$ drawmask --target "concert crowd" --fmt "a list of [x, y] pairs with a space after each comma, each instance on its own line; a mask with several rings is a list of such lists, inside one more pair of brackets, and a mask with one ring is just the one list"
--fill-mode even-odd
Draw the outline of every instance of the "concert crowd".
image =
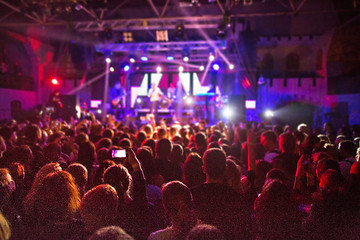
[[156, 124], [151, 114], [147, 122], [136, 124], [128, 117], [120, 122], [110, 115], [106, 122], [98, 121], [92, 113], [90, 119], [64, 121], [60, 119], [43, 118], [36, 121], [3, 121], [0, 127], [0, 239], [43, 239], [98, 240], [103, 239], [170, 240], [184, 240], [217, 239], [221, 240], [252, 239], [256, 240], [289, 239], [359, 239], [360, 227], [360, 195], [359, 126], [345, 126], [333, 130], [331, 123], [325, 123], [323, 129], [312, 129], [310, 125], [288, 126], [266, 126], [262, 123], [250, 122], [236, 124], [220, 122], [210, 126], [206, 120], [187, 124], [163, 120]]

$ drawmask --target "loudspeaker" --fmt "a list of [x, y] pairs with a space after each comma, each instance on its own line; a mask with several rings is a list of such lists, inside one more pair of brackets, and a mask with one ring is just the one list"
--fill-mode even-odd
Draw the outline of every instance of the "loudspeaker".
[[76, 118], [76, 95], [61, 95], [60, 98], [60, 100], [63, 106], [61, 110], [60, 116], [64, 119], [68, 121], [69, 120], [71, 116], [75, 118]]
[[246, 99], [245, 95], [230, 95], [228, 101], [228, 105], [232, 112], [232, 121], [235, 123], [244, 122], [246, 121], [245, 106], [245, 99]]

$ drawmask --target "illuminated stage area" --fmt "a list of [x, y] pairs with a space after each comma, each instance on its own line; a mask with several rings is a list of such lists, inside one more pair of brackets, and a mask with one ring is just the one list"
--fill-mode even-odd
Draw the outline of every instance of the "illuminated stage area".
[[360, 239], [360, 0], [0, 0], [0, 240], [107, 240], [111, 239], [146, 240], [296, 240]]

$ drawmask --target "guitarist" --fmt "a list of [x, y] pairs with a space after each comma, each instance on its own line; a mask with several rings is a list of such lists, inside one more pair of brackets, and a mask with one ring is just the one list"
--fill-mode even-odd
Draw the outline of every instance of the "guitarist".
[[112, 89], [111, 89], [110, 93], [111, 105], [112, 110], [113, 108], [113, 113], [117, 119], [118, 118], [120, 117], [120, 110], [118, 109], [121, 109], [121, 117], [124, 118], [125, 118], [124, 105], [125, 104], [126, 92], [124, 88], [121, 84], [120, 82], [116, 82]]

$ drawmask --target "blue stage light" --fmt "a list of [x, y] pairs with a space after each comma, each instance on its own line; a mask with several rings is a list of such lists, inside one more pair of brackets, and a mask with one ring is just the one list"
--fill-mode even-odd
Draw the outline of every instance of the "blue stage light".
[[220, 66], [217, 64], [213, 64], [213, 68], [216, 72], [217, 71], [220, 69]]
[[123, 69], [124, 69], [125, 73], [126, 72], [130, 70], [130, 66], [129, 65], [125, 65]]
[[143, 61], [148, 61], [148, 57], [144, 56], [142, 56], [141, 59]]

